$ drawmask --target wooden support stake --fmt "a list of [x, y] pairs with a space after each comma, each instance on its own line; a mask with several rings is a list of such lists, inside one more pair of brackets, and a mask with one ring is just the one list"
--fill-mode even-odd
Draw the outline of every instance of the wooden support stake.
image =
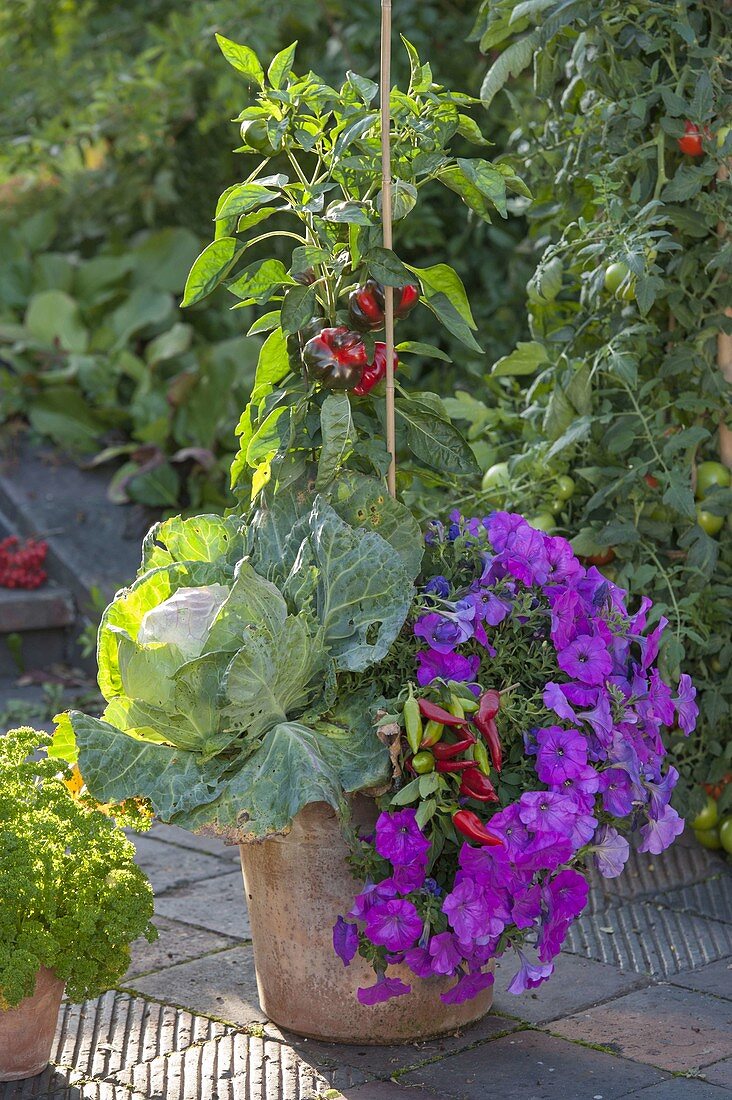
[[[382, 173], [382, 206], [383, 246], [388, 249], [393, 248], [390, 131], [391, 120], [390, 109], [392, 15], [391, 0], [381, 0], [381, 61], [380, 84]], [[386, 446], [391, 458], [387, 476], [388, 489], [392, 497], [396, 497], [396, 448], [394, 372], [394, 295], [392, 286], [386, 286], [384, 295], [385, 306], [386, 382]]]

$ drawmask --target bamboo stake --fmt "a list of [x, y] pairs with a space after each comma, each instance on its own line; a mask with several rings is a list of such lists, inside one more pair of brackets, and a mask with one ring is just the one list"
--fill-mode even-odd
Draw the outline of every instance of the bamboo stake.
[[[720, 331], [717, 338], [717, 363], [725, 381], [732, 382], [732, 335]], [[725, 423], [722, 414], [719, 425], [719, 447], [721, 460], [728, 468], [732, 468], [732, 433]], [[732, 159], [727, 164], [722, 166], [717, 173], [717, 179], [722, 183], [729, 178]], [[721, 221], [718, 226], [718, 232], [721, 244], [728, 231], [728, 227]], [[725, 312], [728, 317], [732, 315], [732, 308], [727, 307]]]
[[[381, 0], [381, 61], [380, 84], [382, 175], [382, 208], [383, 246], [388, 249], [393, 248], [390, 131], [391, 118], [390, 111], [391, 62], [392, 13], [391, 0]], [[394, 368], [394, 305], [393, 288], [386, 285], [384, 294], [385, 304], [386, 385], [386, 444], [391, 460], [387, 475], [387, 486], [392, 497], [396, 497], [396, 450]]]

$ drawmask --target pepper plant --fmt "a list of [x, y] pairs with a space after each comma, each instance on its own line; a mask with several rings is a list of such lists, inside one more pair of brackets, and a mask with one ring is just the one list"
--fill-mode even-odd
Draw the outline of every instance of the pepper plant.
[[[239, 303], [233, 308], [269, 306], [251, 327], [250, 334], [266, 333], [251, 398], [238, 426], [240, 449], [232, 468], [232, 488], [243, 498], [255, 498], [266, 486], [293, 483], [317, 460], [316, 484], [322, 488], [344, 467], [382, 477], [389, 462], [384, 446], [383, 346], [374, 336], [383, 323], [383, 286], [397, 287], [397, 317], [405, 315], [419, 301], [466, 347], [480, 350], [473, 334], [475, 324], [462, 282], [454, 270], [443, 262], [424, 268], [408, 265], [382, 245], [380, 117], [373, 105], [378, 86], [352, 72], [338, 91], [312, 73], [297, 77], [294, 71], [295, 45], [278, 53], [265, 73], [253, 50], [218, 36], [223, 55], [257, 91], [255, 101], [239, 113], [243, 152], [258, 161], [246, 179], [225, 189], [217, 205], [215, 239], [196, 260], [190, 273], [183, 305], [193, 306], [222, 282]], [[506, 216], [508, 191], [526, 194], [526, 187], [507, 164], [451, 156], [449, 143], [458, 135], [479, 146], [489, 143], [468, 111], [477, 101], [436, 85], [429, 64], [421, 62], [413, 46], [404, 39], [412, 73], [406, 91], [394, 89], [391, 95], [394, 216], [398, 226], [415, 206], [423, 188], [434, 181], [457, 193], [474, 213], [489, 222], [494, 213]], [[398, 446], [409, 454], [404, 475], [416, 472], [433, 484], [475, 471], [475, 461], [436, 394], [411, 392], [399, 385], [397, 400]], [[265, 258], [246, 264], [248, 250], [275, 237], [294, 241], [289, 268], [280, 260]], [[441, 348], [403, 339], [396, 347], [399, 356], [450, 360]], [[268, 174], [268, 164], [274, 155], [285, 161], [289, 171]]]

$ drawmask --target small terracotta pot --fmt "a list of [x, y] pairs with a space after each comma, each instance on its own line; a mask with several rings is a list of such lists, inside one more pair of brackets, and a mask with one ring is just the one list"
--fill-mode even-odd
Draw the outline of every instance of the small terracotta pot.
[[[373, 969], [358, 954], [346, 968], [333, 950], [332, 929], [337, 917], [347, 913], [359, 888], [346, 863], [348, 851], [335, 814], [327, 803], [314, 803], [299, 812], [288, 835], [239, 846], [250, 917], [259, 995], [263, 1012], [278, 1025], [301, 1035], [333, 1042], [382, 1044], [414, 1041], [448, 1033], [476, 1021], [490, 1010], [493, 989], [487, 988], [478, 997], [461, 1005], [444, 1005], [439, 996], [456, 983], [454, 978], [417, 979], [406, 966], [389, 966], [388, 977], [399, 977], [413, 987], [411, 993], [375, 1006], [361, 1006], [356, 997], [357, 988], [374, 984]], [[374, 800], [359, 798], [354, 801], [354, 815], [359, 823], [373, 825], [376, 815]]]
[[64, 981], [57, 978], [53, 971], [43, 967], [37, 975], [34, 993], [9, 1010], [0, 1010], [0, 1081], [20, 1080], [32, 1077], [42, 1072], [49, 1063], [59, 1010], [64, 990]]

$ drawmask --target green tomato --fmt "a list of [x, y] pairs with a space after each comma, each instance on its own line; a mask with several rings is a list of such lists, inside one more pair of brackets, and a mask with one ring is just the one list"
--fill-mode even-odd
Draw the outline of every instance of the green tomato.
[[420, 775], [429, 773], [435, 770], [435, 759], [432, 753], [427, 751], [420, 751], [412, 757], [411, 764], [415, 772]]
[[486, 470], [482, 480], [482, 489], [486, 492], [493, 490], [502, 490], [508, 488], [510, 480], [509, 476], [508, 465], [506, 462], [500, 462], [493, 465]]
[[699, 464], [696, 473], [696, 498], [703, 501], [712, 487], [728, 488], [732, 480], [732, 476], [729, 469], [721, 463], [714, 461], [706, 461]]
[[527, 518], [527, 522], [536, 529], [543, 532], [548, 533], [554, 530], [556, 526], [554, 516], [548, 511], [542, 511], [533, 516]]
[[629, 274], [629, 267], [623, 262], [616, 262], [609, 265], [605, 272], [604, 281], [604, 285], [606, 290], [613, 294], [617, 292], [623, 282]]
[[721, 821], [718, 829], [722, 847], [727, 853], [732, 855], [732, 814], [724, 817]]
[[718, 819], [718, 810], [716, 801], [709, 795], [703, 808], [697, 816], [692, 822], [692, 828], [695, 830], [708, 830], [717, 825]]
[[717, 133], [717, 147], [721, 149], [724, 145], [731, 128], [728, 126], [721, 126]]
[[701, 508], [697, 507], [696, 511], [698, 524], [708, 535], [713, 536], [717, 535], [723, 527], [725, 521], [724, 517], [716, 515]]
[[719, 831], [717, 828], [702, 830], [693, 830], [698, 841], [706, 848], [712, 850], [717, 850], [721, 848], [722, 844]]
[[569, 499], [574, 495], [576, 487], [574, 479], [568, 475], [561, 475], [556, 482], [556, 494], [559, 499], [564, 501]]
[[549, 512], [556, 516], [561, 513], [565, 505], [565, 500], [557, 495], [548, 502], [547, 503], [547, 507]]

